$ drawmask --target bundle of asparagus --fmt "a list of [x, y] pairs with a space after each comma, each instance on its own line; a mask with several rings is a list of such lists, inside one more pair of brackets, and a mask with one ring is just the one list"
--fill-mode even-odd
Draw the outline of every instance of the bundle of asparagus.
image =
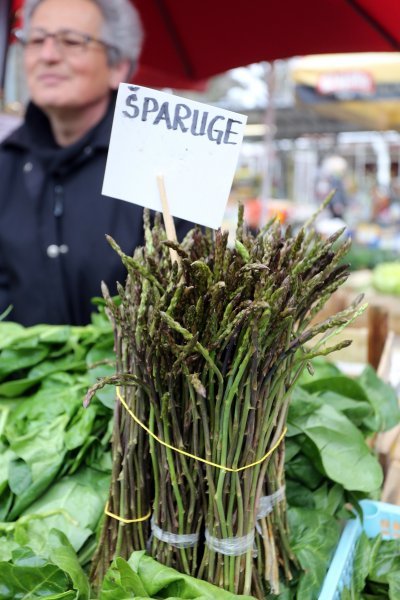
[[[87, 403], [98, 388], [108, 383], [118, 384], [113, 447], [114, 469], [107, 512], [98, 550], [93, 565], [93, 579], [99, 582], [114, 555], [128, 557], [131, 550], [147, 548], [154, 558], [185, 573], [197, 576], [232, 592], [264, 598], [267, 592], [278, 593], [280, 573], [290, 580], [294, 558], [289, 546], [284, 495], [284, 431], [291, 390], [310, 358], [339, 349], [350, 341], [327, 347], [327, 340], [360, 312], [358, 299], [347, 309], [316, 325], [312, 321], [333, 292], [348, 278], [347, 266], [341, 262], [351, 242], [341, 240], [342, 231], [325, 240], [313, 230], [313, 219], [295, 234], [273, 219], [257, 236], [246, 231], [241, 210], [234, 249], [228, 245], [228, 233], [193, 230], [181, 245], [167, 240], [159, 218], [151, 228], [148, 214], [145, 219], [145, 247], [137, 249], [133, 258], [124, 254], [113, 239], [108, 239], [128, 270], [127, 285], [119, 287], [119, 297], [113, 300], [105, 287], [103, 291], [114, 330], [119, 369], [115, 376], [101, 381], [88, 392]], [[169, 252], [172, 247], [180, 259], [172, 262]], [[151, 513], [150, 538], [146, 518]]]

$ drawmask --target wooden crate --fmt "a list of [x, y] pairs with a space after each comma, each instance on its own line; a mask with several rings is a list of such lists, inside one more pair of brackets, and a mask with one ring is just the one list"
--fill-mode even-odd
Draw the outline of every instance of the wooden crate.
[[383, 343], [380, 347], [374, 345], [374, 362], [372, 363], [370, 345], [372, 341], [370, 331], [367, 327], [353, 327], [349, 326], [336, 335], [331, 341], [332, 345], [344, 340], [352, 340], [352, 344], [345, 348], [327, 356], [328, 360], [335, 363], [345, 373], [351, 375], [357, 375], [362, 371], [366, 364], [372, 364], [381, 378], [389, 384], [390, 380], [392, 361], [392, 354], [395, 336], [393, 332], [388, 332]]
[[[352, 344], [346, 348], [328, 355], [328, 359], [336, 363], [345, 373], [357, 375], [367, 363], [372, 365], [377, 371], [381, 378], [388, 382], [390, 377], [392, 352], [395, 335], [389, 327], [389, 315], [387, 309], [381, 306], [371, 304], [364, 312], [348, 326], [330, 340], [331, 344], [335, 344], [345, 340], [352, 340]], [[322, 311], [317, 316], [314, 322], [319, 322], [339, 312], [348, 306], [354, 298], [349, 298], [342, 290], [338, 290], [329, 300]]]

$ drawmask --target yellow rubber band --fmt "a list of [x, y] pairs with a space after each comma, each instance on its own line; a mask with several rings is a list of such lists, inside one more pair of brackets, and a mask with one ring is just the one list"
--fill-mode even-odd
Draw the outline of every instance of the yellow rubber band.
[[151, 514], [151, 509], [145, 516], [134, 519], [126, 519], [119, 516], [115, 514], [110, 512], [108, 509], [108, 505], [107, 505], [104, 511], [105, 514], [121, 522], [126, 524], [142, 522], [150, 518]]
[[280, 444], [284, 438], [287, 431], [286, 426], [277, 442], [269, 450], [262, 458], [250, 464], [237, 468], [233, 468], [221, 465], [207, 460], [175, 447], [157, 437], [144, 423], [142, 423], [130, 409], [121, 395], [118, 387], [117, 389], [117, 396], [123, 406], [135, 422], [141, 427], [154, 439], [159, 443], [164, 446], [183, 455], [201, 462], [213, 467], [226, 471], [236, 473], [253, 467], [265, 461], [274, 451]]

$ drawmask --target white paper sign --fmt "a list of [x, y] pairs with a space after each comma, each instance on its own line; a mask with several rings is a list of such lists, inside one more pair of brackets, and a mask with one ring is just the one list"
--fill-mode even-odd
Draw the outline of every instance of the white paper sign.
[[102, 194], [127, 201], [162, 212], [156, 176], [163, 175], [170, 213], [174, 216], [216, 229], [221, 226], [237, 163], [247, 117], [239, 114], [170, 94], [139, 86], [124, 83], [119, 86]]

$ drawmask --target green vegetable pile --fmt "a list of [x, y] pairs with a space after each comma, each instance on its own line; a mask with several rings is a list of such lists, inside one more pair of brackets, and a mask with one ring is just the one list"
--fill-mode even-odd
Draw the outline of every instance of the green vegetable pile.
[[357, 543], [355, 554], [351, 587], [342, 591], [341, 600], [398, 600], [400, 596], [400, 539], [384, 540], [380, 534], [370, 540], [363, 531]]
[[109, 452], [112, 427], [112, 412], [113, 394], [99, 394], [90, 408], [85, 410], [82, 405], [84, 394], [97, 377], [115, 371], [112, 349], [113, 339], [109, 324], [103, 313], [97, 313], [91, 325], [84, 327], [72, 327], [40, 325], [28, 329], [11, 322], [0, 323], [0, 522], [0, 536], [14, 534], [16, 540], [34, 539], [33, 532], [46, 531], [56, 528], [65, 534], [78, 554], [81, 564], [87, 563], [92, 556], [99, 519], [102, 514], [110, 478], [111, 464]]
[[312, 363], [315, 372], [312, 376], [304, 371], [293, 393], [288, 416], [288, 429], [286, 445], [286, 495], [289, 506], [289, 519], [292, 548], [302, 568], [295, 576], [287, 590], [285, 598], [312, 599], [317, 598], [340, 535], [339, 521], [353, 517], [345, 508], [350, 504], [356, 507], [362, 498], [379, 499], [383, 477], [383, 473], [377, 457], [370, 449], [371, 440], [376, 432], [390, 429], [400, 421], [400, 413], [395, 390], [379, 378], [369, 365], [356, 379], [345, 376], [334, 364], [322, 359], [314, 359]]
[[[107, 497], [111, 463], [109, 440], [111, 410], [104, 407], [112, 406], [115, 393], [111, 387], [100, 390], [91, 405], [96, 414], [93, 424], [88, 428], [85, 410], [81, 410], [83, 393], [96, 378], [114, 370], [111, 325], [101, 316], [95, 316], [95, 324], [82, 328], [61, 328], [49, 326], [25, 328], [9, 323], [0, 323], [0, 336], [5, 357], [15, 354], [15, 369], [3, 378], [3, 383], [13, 382], [13, 388], [24, 387], [33, 366], [24, 365], [21, 359], [29, 347], [34, 351], [43, 345], [47, 352], [45, 362], [58, 350], [71, 360], [62, 363], [70, 368], [58, 374], [53, 372], [28, 388], [20, 395], [0, 398], [1, 429], [1, 447], [0, 454], [2, 522], [0, 526], [0, 600], [20, 599], [33, 600], [37, 598], [79, 600], [93, 599], [118, 600], [129, 598], [220, 598], [226, 600], [234, 596], [220, 589], [167, 568], [142, 553], [132, 553], [127, 562], [119, 556], [105, 573], [96, 596], [89, 584], [88, 569], [95, 545], [95, 534]], [[357, 380], [348, 378], [329, 362], [313, 359], [314, 376], [304, 372], [294, 391], [289, 412], [285, 471], [291, 546], [300, 566], [289, 586], [282, 580], [280, 599], [316, 600], [340, 534], [338, 519], [349, 516], [343, 504], [368, 496], [377, 496], [382, 477], [377, 459], [359, 439], [360, 433], [365, 440], [376, 431], [390, 427], [399, 418], [394, 391], [380, 380], [369, 367]], [[66, 475], [63, 467], [52, 470], [53, 477], [41, 493], [29, 486], [34, 499], [18, 518], [4, 520], [5, 507], [9, 512], [16, 504], [18, 489], [11, 490], [8, 483], [13, 465], [21, 460], [14, 456], [10, 464], [10, 440], [5, 434], [7, 423], [14, 422], [14, 411], [33, 404], [32, 398], [46, 399], [48, 408], [48, 396], [38, 395], [42, 388], [53, 388], [52, 401], [56, 405], [58, 395], [69, 394], [68, 384], [73, 381], [83, 383], [79, 394], [71, 391], [69, 414], [74, 406], [74, 427], [95, 438], [77, 460], [77, 448], [62, 451], [71, 464], [74, 455], [76, 469]], [[26, 438], [24, 456], [36, 456], [36, 473], [45, 473], [50, 461], [51, 449], [31, 435]], [[322, 438], [315, 437], [313, 418], [324, 405], [331, 406], [335, 418], [324, 417]], [[32, 414], [31, 430], [37, 433], [50, 427], [52, 419], [37, 408]], [[352, 426], [351, 436], [342, 437], [337, 430], [337, 422], [348, 432]], [[368, 470], [354, 468], [359, 460], [368, 460]], [[331, 446], [339, 460], [331, 461]], [[76, 366], [76, 356], [85, 358]], [[29, 483], [30, 476], [19, 479]], [[68, 385], [60, 385], [64, 378]]]

